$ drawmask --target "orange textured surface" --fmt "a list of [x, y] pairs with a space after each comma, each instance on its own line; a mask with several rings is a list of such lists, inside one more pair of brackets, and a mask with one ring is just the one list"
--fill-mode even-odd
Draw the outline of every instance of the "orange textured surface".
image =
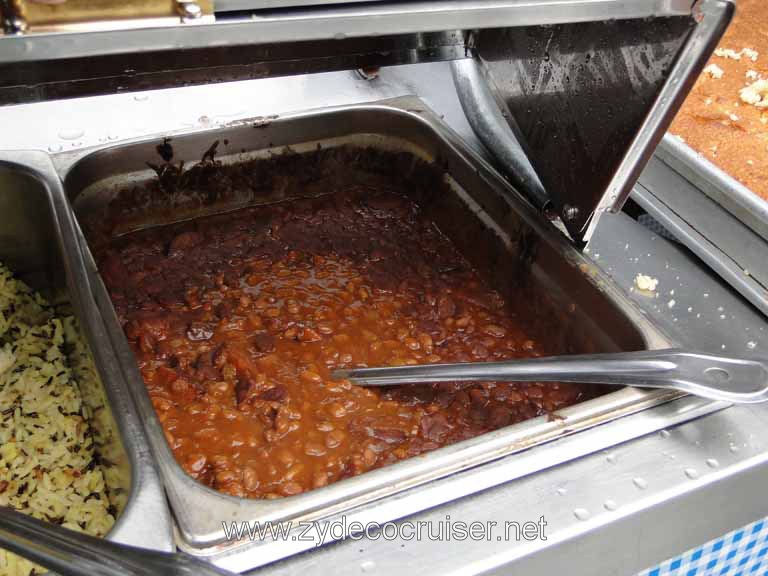
[[[768, 200], [768, 5], [765, 0], [738, 0], [737, 12], [716, 53], [711, 59], [672, 125], [670, 132], [681, 137], [689, 145], [763, 198]], [[741, 90], [750, 86], [764, 89], [745, 93]], [[761, 96], [763, 100], [753, 102]]]

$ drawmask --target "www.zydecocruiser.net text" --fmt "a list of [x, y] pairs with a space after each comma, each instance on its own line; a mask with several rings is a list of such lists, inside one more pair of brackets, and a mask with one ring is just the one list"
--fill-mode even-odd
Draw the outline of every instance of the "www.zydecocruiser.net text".
[[363, 523], [358, 521], [347, 521], [346, 517], [331, 521], [269, 522], [221, 522], [227, 541], [279, 541], [310, 542], [317, 546], [333, 541], [345, 539], [391, 540], [476, 541], [523, 541], [546, 540], [545, 530], [547, 523], [543, 515], [537, 521], [473, 522], [454, 520], [448, 515], [442, 521], [409, 521], [380, 523], [376, 522]]

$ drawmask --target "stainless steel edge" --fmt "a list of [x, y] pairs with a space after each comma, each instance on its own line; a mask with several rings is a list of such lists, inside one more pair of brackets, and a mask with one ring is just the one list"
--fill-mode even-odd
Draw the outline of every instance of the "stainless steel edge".
[[[115, 321], [113, 308], [96, 272], [93, 262], [89, 261], [98, 304], [110, 327], [110, 336], [116, 346], [147, 425], [154, 428], [154, 434], [162, 440], [154, 443], [179, 526], [187, 545], [198, 553], [215, 555], [224, 552], [221, 521], [238, 519], [274, 520], [289, 517], [308, 519], [324, 517], [429, 481], [441, 476], [529, 447], [534, 442], [552, 438], [673, 399], [673, 394], [626, 389], [563, 411], [564, 421], [554, 422], [539, 419], [435, 452], [423, 458], [407, 461], [303, 495], [270, 502], [244, 501], [223, 495], [198, 485], [178, 467], [166, 444], [121, 329]], [[437, 132], [455, 154], [469, 160], [490, 184], [507, 188], [497, 173], [461, 143], [460, 138], [431, 115], [416, 98], [405, 98], [383, 103], [341, 107], [288, 115], [278, 120], [286, 122], [303, 116], [335, 113], [340, 110], [387, 111], [403, 115]], [[573, 263], [589, 275], [593, 283], [612, 300], [618, 302], [635, 325], [642, 327], [649, 347], [661, 347], [669, 344], [634, 308], [619, 289], [585, 258], [571, 247], [560, 234], [554, 231], [531, 206], [521, 204], [519, 208], [543, 237], [566, 252]], [[253, 556], [245, 553], [254, 547], [252, 542], [228, 545], [239, 549], [253, 561]], [[705, 402], [702, 407], [704, 411], [720, 409], [717, 403]], [[608, 444], [616, 437], [603, 428]], [[496, 481], [503, 482], [504, 478], [496, 477]]]
[[[283, 576], [330, 571], [337, 575], [376, 574], [500, 574], [551, 575], [566, 569], [569, 576], [630, 575], [723, 534], [726, 526], [736, 528], [768, 514], [768, 502], [762, 497], [768, 463], [763, 440], [747, 435], [744, 429], [765, 430], [765, 423], [757, 414], [729, 409], [586, 455], [578, 452], [576, 459], [547, 470], [522, 476], [477, 495], [465, 497], [448, 506], [428, 508], [439, 485], [422, 487], [422, 500], [414, 494], [409, 500], [367, 510], [346, 519], [386, 525], [395, 514], [401, 514], [400, 526], [427, 525], [436, 535], [441, 522], [478, 522], [483, 526], [495, 525], [490, 538], [466, 539], [439, 537], [412, 540], [404, 527], [396, 537], [348, 540], [291, 557], [248, 574], [266, 573]], [[546, 522], [546, 539], [509, 539], [499, 536], [507, 522], [536, 522], [542, 519]], [[514, 466], [528, 454], [502, 460], [494, 465], [497, 475], [513, 472]], [[574, 450], [579, 436], [548, 444], [554, 450]], [[621, 426], [639, 424], [651, 412], [623, 419], [616, 432], [625, 438]], [[469, 472], [458, 486], [487, 477]], [[216, 561], [236, 570], [241, 565], [235, 559]], [[725, 430], [732, 431], [729, 440], [717, 436]], [[269, 554], [269, 546], [264, 545], [262, 553]]]
[[355, 38], [454, 30], [458, 22], [463, 29], [534, 25], [691, 14], [690, 0], [483, 0], [425, 1], [415, 1], [326, 6], [319, 10], [303, 9], [256, 13], [209, 24], [80, 33], [35, 34], [0, 37], [0, 63], [17, 64], [22, 62], [51, 61], [83, 57], [197, 48], [259, 44]]
[[768, 202], [739, 182], [686, 144], [678, 137], [667, 133], [654, 154], [660, 159], [703, 192], [710, 198], [768, 241]]
[[633, 199], [669, 231], [763, 314], [768, 315], [768, 265], [765, 260], [765, 251], [768, 247], [768, 242], [707, 196], [697, 187], [662, 161], [654, 158], [648, 165], [654, 169], [643, 174], [633, 192]]
[[324, 6], [340, 4], [353, 4], [363, 2], [381, 2], [387, 0], [216, 0], [215, 7], [218, 13], [222, 13], [240, 11], [250, 11], [291, 8], [309, 6]]
[[662, 138], [673, 118], [724, 32], [734, 13], [734, 4], [732, 0], [699, 0], [693, 4], [694, 18], [698, 24], [683, 47], [671, 72], [657, 98], [597, 206], [582, 239], [588, 241], [597, 226], [601, 214], [606, 211], [616, 212], [620, 211], [634, 184], [653, 153], [654, 147]]
[[[501, 458], [487, 464], [456, 473], [449, 477], [435, 480], [392, 497], [373, 502], [323, 518], [318, 524], [331, 526], [335, 524], [359, 522], [365, 525], [376, 523], [381, 525], [415, 515], [446, 503], [456, 501], [508, 483], [514, 486], [515, 482], [528, 476], [556, 469], [568, 462], [679, 423], [727, 408], [727, 403], [712, 402], [689, 396], [638, 414], [628, 415], [611, 423], [568, 435], [528, 450]], [[249, 570], [340, 540], [329, 533], [323, 541], [313, 532], [308, 539], [291, 539], [304, 528], [294, 523], [295, 528], [287, 540], [269, 539], [250, 541], [239, 549], [219, 550], [212, 549], [206, 552], [211, 561], [224, 568], [236, 571]], [[184, 544], [179, 546], [186, 551], [199, 554]]]
[[49, 188], [57, 236], [61, 241], [68, 287], [73, 306], [85, 332], [123, 443], [131, 464], [131, 489], [126, 505], [107, 537], [109, 540], [152, 549], [169, 551], [175, 549], [170, 515], [164, 493], [142, 428], [124, 382], [114, 352], [108, 344], [109, 340], [89, 288], [87, 274], [84, 267], [70, 208], [64, 194], [61, 183], [48, 154], [36, 151], [2, 151], [0, 160], [27, 170]]

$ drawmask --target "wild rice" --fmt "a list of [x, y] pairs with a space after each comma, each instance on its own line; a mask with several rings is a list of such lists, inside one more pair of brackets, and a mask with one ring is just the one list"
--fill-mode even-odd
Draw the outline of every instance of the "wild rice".
[[[49, 304], [0, 264], [0, 504], [68, 528], [99, 536], [105, 535], [114, 524], [102, 471], [96, 463], [87, 413], [65, 352], [65, 335], [74, 320], [70, 317], [57, 317]], [[40, 567], [0, 549], [0, 576], [25, 576], [42, 572]]]

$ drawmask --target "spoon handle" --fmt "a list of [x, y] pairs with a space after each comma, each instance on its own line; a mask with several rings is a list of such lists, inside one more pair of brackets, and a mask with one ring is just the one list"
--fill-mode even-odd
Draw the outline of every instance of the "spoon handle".
[[455, 381], [572, 382], [675, 389], [708, 398], [739, 403], [754, 403], [768, 400], [768, 358], [758, 356], [730, 357], [673, 349], [634, 352], [560, 356], [482, 363], [439, 364], [335, 370], [331, 376], [338, 379], [345, 378], [364, 386], [374, 386]]
[[155, 576], [159, 574], [174, 576], [235, 576], [231, 573], [186, 554], [162, 552], [137, 548], [79, 533], [37, 519], [0, 505], [0, 546], [64, 576]]

